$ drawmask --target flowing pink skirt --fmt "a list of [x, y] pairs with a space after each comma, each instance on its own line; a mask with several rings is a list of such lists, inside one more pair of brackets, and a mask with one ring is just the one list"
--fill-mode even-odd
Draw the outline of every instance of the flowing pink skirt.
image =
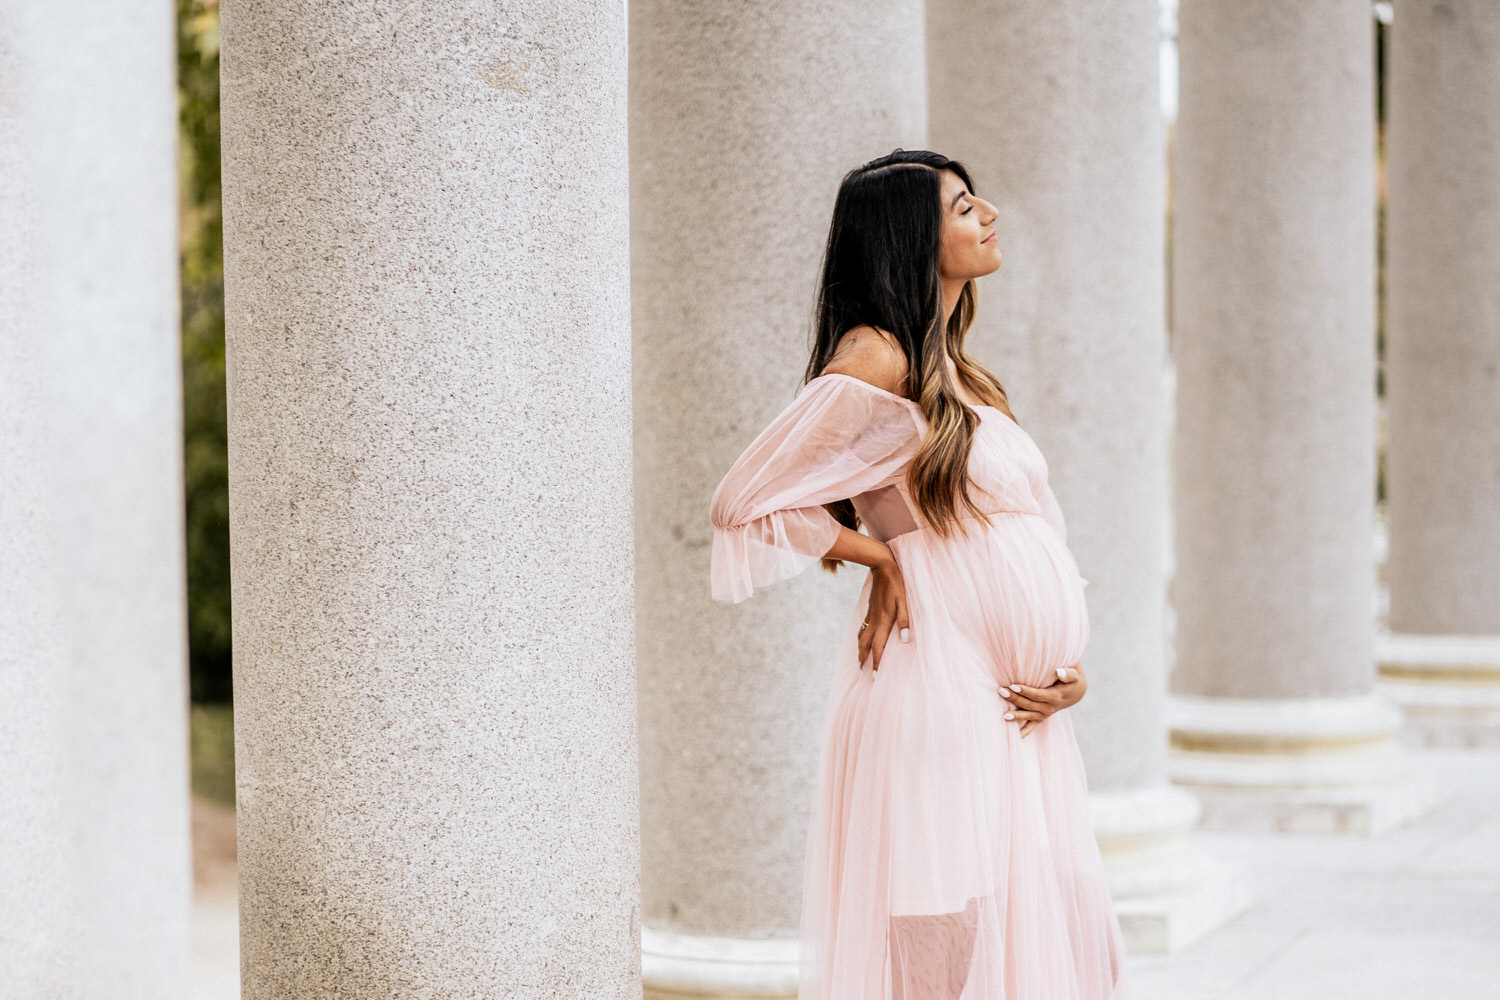
[[1012, 682], [1043, 687], [1056, 679], [1055, 668], [1079, 663], [1090, 632], [1082, 577], [1064, 541], [1040, 515], [1008, 512], [991, 515], [993, 526], [967, 518], [970, 535], [944, 539], [925, 527], [888, 540], [903, 571], [912, 629], [910, 644], [892, 632], [877, 673], [857, 663], [857, 630], [870, 596], [868, 579], [846, 626], [828, 709], [807, 847], [801, 932], [801, 1000], [1127, 1000], [1126, 954], [1089, 816], [1085, 775], [1068, 709], [1052, 714], [1023, 740], [996, 688]]

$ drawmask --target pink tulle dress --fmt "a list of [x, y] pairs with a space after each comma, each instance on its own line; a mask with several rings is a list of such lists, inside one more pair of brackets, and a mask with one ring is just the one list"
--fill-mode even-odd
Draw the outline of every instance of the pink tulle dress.
[[1047, 481], [1047, 463], [1030, 435], [998, 408], [974, 407], [980, 418], [968, 469], [992, 526], [968, 514], [969, 534], [943, 538], [921, 521], [903, 479], [928, 424], [919, 404], [842, 373], [813, 378], [736, 461], [712, 496], [711, 596], [731, 603], [816, 564], [835, 542], [840, 526], [821, 505], [851, 497], [867, 532], [890, 546], [903, 572], [912, 632], [907, 644], [892, 630], [877, 673], [858, 665], [857, 630], [869, 603], [870, 575], [844, 623], [827, 712], [806, 852], [800, 935], [800, 1000], [1126, 1000], [1126, 954], [1089, 816], [1085, 775], [1068, 709], [1052, 714], [1023, 740], [996, 688], [1005, 684], [1049, 685], [1057, 667], [1079, 663], [1090, 632], [1082, 577], [1065, 541], [1065, 521]]

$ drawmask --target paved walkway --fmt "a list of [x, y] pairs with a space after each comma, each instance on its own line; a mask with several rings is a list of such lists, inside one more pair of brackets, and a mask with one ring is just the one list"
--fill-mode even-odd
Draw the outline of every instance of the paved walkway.
[[[1249, 911], [1193, 947], [1170, 956], [1139, 956], [1132, 960], [1138, 1000], [1500, 1000], [1500, 748], [1411, 751], [1450, 794], [1435, 811], [1401, 829], [1377, 836], [1198, 834], [1205, 847], [1224, 858], [1244, 862], [1254, 881], [1257, 899]], [[195, 1000], [237, 1000], [238, 960], [232, 850], [233, 813], [199, 803], [195, 805], [198, 887], [195, 909]]]
[[192, 1000], [239, 1000], [237, 881], [235, 816], [234, 808], [194, 797], [192, 805], [193, 862], [194, 878]]
[[1133, 958], [1137, 1000], [1500, 1000], [1500, 749], [1433, 750], [1412, 748], [1411, 753], [1450, 794], [1434, 811], [1398, 830], [1370, 837], [1299, 834], [1266, 835], [1198, 834], [1205, 849], [1247, 865], [1258, 898], [1248, 911], [1193, 947], [1172, 955]]

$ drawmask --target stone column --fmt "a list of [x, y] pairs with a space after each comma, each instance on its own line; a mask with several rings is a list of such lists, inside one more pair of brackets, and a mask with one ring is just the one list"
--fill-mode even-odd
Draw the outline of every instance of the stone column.
[[246, 1000], [298, 997], [639, 997], [638, 842], [632, 592], [625, 10], [618, 2], [305, 5], [287, 0], [225, 0], [222, 15], [225, 267], [243, 989]]
[[1431, 743], [1500, 743], [1500, 463], [1500, 284], [1495, 280], [1500, 234], [1500, 5], [1484, 0], [1418, 1], [1402, 4], [1389, 30], [1388, 88], [1386, 466], [1388, 626], [1376, 640], [1384, 689], [1405, 708], [1410, 736]]
[[1376, 692], [1373, 647], [1375, 188], [1371, 11], [1367, 5], [1325, 0], [1289, 5], [1261, 1], [1231, 4], [1185, 2], [1179, 14], [1180, 106], [1174, 173], [1174, 347], [1179, 385], [1173, 463], [1177, 512], [1177, 666], [1172, 678], [1172, 775], [1205, 803], [1204, 824], [1217, 827], [1375, 832], [1401, 822], [1423, 807], [1424, 791], [1392, 737], [1400, 712]]
[[932, 147], [967, 164], [980, 194], [996, 205], [1004, 261], [998, 272], [980, 281], [980, 305], [970, 345], [1005, 385], [1020, 420], [1048, 457], [1050, 480], [1069, 521], [1069, 542], [1087, 579], [1092, 636], [1084, 661], [1090, 692], [1075, 710], [1098, 834], [1129, 949], [1142, 952], [1171, 951], [1189, 944], [1242, 910], [1249, 900], [1241, 877], [1200, 852], [1187, 837], [1199, 813], [1196, 801], [1166, 780], [1164, 731], [1167, 504], [1168, 363], [1164, 309], [1164, 146], [1160, 100], [1158, 7], [1152, 1], [1100, 6], [1086, 12], [1044, 0], [976, 6], [961, 0], [931, 0], [928, 25]]
[[897, 147], [920, 148], [926, 139], [921, 1], [872, 5], [852, 0], [795, 0], [759, 14], [728, 2], [686, 6], [666, 0], [631, 0], [632, 261], [634, 273], [637, 522], [641, 756], [645, 986], [648, 995], [789, 996], [797, 991], [797, 942], [808, 818], [838, 628], [864, 577], [859, 567], [832, 576], [815, 567], [734, 607], [710, 601], [708, 503], [714, 487], [752, 437], [794, 398], [806, 362], [818, 267], [839, 181], [846, 171]]
[[88, 0], [70, 7], [64, 32], [53, 4], [22, 0], [0, 10], [0, 523], [0, 803], [0, 995], [19, 998], [180, 1000], [188, 995], [191, 876], [188, 805], [186, 644], [173, 26], [169, 4]]

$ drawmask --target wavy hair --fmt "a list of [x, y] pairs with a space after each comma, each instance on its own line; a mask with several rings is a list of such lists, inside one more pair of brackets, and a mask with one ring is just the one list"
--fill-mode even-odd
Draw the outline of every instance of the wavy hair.
[[[961, 399], [943, 361], [945, 350], [970, 394], [1014, 418], [1001, 382], [964, 351], [964, 342], [974, 318], [978, 298], [973, 280], [967, 281], [945, 326], [939, 258], [942, 218], [940, 170], [952, 170], [972, 193], [970, 174], [960, 163], [932, 151], [898, 149], [849, 171], [842, 179], [836, 198], [821, 268], [813, 328], [813, 345], [802, 384], [822, 374], [844, 333], [863, 324], [883, 332], [901, 351], [908, 365], [902, 394], [920, 403], [930, 425], [907, 472], [907, 489], [922, 518], [941, 536], [951, 536], [954, 526], [967, 535], [959, 510], [960, 503], [975, 516], [989, 522], [971, 496], [967, 464], [979, 418]], [[840, 523], [856, 530], [861, 524], [850, 498], [824, 505]], [[835, 572], [843, 561], [824, 558], [824, 568]]]

